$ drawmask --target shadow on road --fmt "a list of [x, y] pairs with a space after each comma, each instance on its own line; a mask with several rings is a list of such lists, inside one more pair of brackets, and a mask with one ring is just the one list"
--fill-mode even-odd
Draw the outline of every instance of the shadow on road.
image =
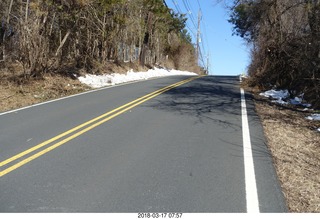
[[[207, 76], [196, 80], [168, 91], [160, 96], [162, 98], [156, 98], [146, 104], [146, 107], [150, 107], [156, 110], [166, 111], [167, 112], [182, 116], [187, 116], [191, 118], [195, 118], [195, 123], [206, 123], [213, 122], [214, 124], [232, 135], [236, 133], [241, 133], [242, 129], [241, 116], [241, 106], [240, 83], [238, 77], [228, 76]], [[267, 148], [261, 125], [260, 120], [255, 111], [255, 107], [250, 94], [246, 95], [247, 103], [247, 111], [250, 128], [255, 130], [251, 131], [251, 139], [253, 146], [253, 155], [258, 158], [270, 158], [270, 153]], [[241, 139], [236, 144], [230, 141], [229, 144], [243, 148]], [[221, 141], [228, 141], [228, 136], [221, 136]], [[158, 88], [162, 88], [160, 84]]]
[[[240, 95], [238, 87], [239, 83], [236, 77], [219, 77], [209, 76], [207, 77], [201, 78], [184, 85], [168, 91], [162, 95], [162, 98], [155, 99], [149, 102], [148, 106], [160, 110], [165, 110], [169, 112], [180, 113], [178, 114], [192, 116], [198, 118], [199, 122], [203, 122], [204, 119], [216, 119], [211, 115], [223, 115], [227, 114], [240, 115], [239, 106], [240, 108]], [[219, 122], [223, 125], [227, 122], [221, 119]]]

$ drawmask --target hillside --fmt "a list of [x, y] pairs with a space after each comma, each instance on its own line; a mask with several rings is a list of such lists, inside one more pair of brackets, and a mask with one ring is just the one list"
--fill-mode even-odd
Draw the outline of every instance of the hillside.
[[0, 28], [0, 75], [3, 80], [18, 81], [18, 85], [30, 80], [45, 78], [47, 74], [56, 75], [70, 76], [70, 72], [78, 72], [83, 71], [88, 73], [97, 74], [112, 72], [117, 72], [117, 66], [131, 66], [145, 68], [149, 68], [160, 65], [165, 67], [196, 72], [200, 72], [201, 68], [197, 64], [194, 48], [190, 36], [185, 28], [186, 19], [184, 15], [178, 14], [169, 9], [162, 0], [112, 1], [101, 0], [93, 1], [78, 0], [74, 1], [27, 1], [27, 4], [11, 0], [5, 0], [0, 2], [0, 16], [3, 22]]
[[[320, 189], [319, 130], [320, 125], [319, 121], [305, 119], [312, 115], [318, 118], [320, 105], [320, 0], [307, 0], [303, 1], [297, 0], [266, 0], [262, 1], [254, 0], [230, 2], [230, 22], [234, 27], [234, 34], [242, 37], [247, 44], [251, 51], [251, 58], [248, 71], [247, 89], [253, 92], [257, 111], [261, 119], [269, 148], [274, 159], [274, 162], [288, 206], [290, 212], [320, 212]], [[272, 97], [261, 97], [260, 92], [272, 89], [277, 92], [286, 90], [286, 98], [281, 97], [274, 101]], [[290, 103], [301, 102], [308, 103], [309, 108], [302, 104], [298, 106]]]
[[178, 14], [170, 10], [162, 0], [112, 1], [101, 0], [93, 1], [78, 0], [74, 1], [27, 1], [27, 5], [21, 1], [5, 0], [0, 2], [0, 15], [2, 22], [0, 29], [0, 89], [1, 111], [7, 110], [83, 91], [87, 88], [74, 79], [82, 75], [89, 74], [124, 73], [132, 69], [136, 71], [145, 71], [156, 66], [160, 66], [200, 73], [201, 69], [197, 64], [195, 52], [190, 36], [185, 28], [186, 19], [184, 15]]
[[249, 1], [236, 1], [230, 6], [231, 12], [230, 21], [234, 27], [234, 34], [243, 38], [251, 50], [251, 61], [248, 70], [251, 86], [257, 86], [262, 89], [269, 89], [275, 87], [278, 89], [287, 89], [292, 98], [299, 95], [303, 95], [306, 100], [313, 105], [314, 108], [320, 108], [320, 7], [320, 0], [307, 0], [303, 1], [297, 0], [267, 0], [263, 1], [251, 0]]

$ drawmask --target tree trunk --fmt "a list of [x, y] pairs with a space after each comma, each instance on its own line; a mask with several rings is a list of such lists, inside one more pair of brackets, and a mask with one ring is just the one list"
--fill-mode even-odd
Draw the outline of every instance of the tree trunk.
[[9, 28], [10, 19], [11, 9], [12, 11], [13, 0], [11, 0], [9, 6], [7, 14], [7, 16], [5, 28], [3, 33], [2, 44], [2, 56], [3, 54], [2, 62], [3, 60], [5, 64], [7, 58], [6, 49], [5, 43], [6, 39], [4, 38], [6, 38], [6, 34], [7, 28]]
[[55, 56], [59, 56], [58, 55], [61, 49], [65, 43], [67, 39], [71, 33], [71, 32], [69, 29], [68, 31], [61, 42], [57, 50], [56, 51]]
[[144, 38], [142, 48], [140, 56], [140, 64], [141, 66], [145, 66], [146, 57], [146, 53], [149, 45], [150, 35], [150, 34], [152, 31], [152, 22], [153, 16], [152, 12], [149, 12], [148, 14], [147, 25], [148, 27], [146, 32], [144, 36]]

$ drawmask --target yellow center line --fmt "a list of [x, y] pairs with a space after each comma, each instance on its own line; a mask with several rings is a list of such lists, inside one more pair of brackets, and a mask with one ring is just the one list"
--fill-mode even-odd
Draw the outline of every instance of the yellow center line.
[[186, 81], [189, 79], [186, 79], [186, 80], [173, 84], [153, 92], [137, 99], [121, 106], [108, 112], [97, 117], [84, 123], [69, 130], [54, 137], [35, 146], [12, 157], [1, 162], [0, 163], [0, 167], [1, 167], [30, 153], [47, 145], [61, 138], [74, 132], [103, 118], [124, 108], [141, 100], [160, 92], [171, 87]]
[[[91, 125], [86, 128], [58, 142], [49, 147], [48, 147], [37, 153], [9, 167], [0, 172], [0, 177], [1, 177], [14, 170], [39, 157], [60, 146], [94, 128], [102, 124], [123, 113], [153, 98], [167, 91], [182, 85], [198, 78], [201, 77], [202, 76], [195, 77], [184, 80], [158, 90], [128, 103], [104, 114], [86, 122], [57, 136], [35, 146], [12, 157], [0, 163], [0, 167], [10, 163], [22, 157], [55, 141], [82, 128], [88, 125]], [[104, 118], [103, 120], [96, 122], [98, 120]], [[114, 115], [108, 116], [113, 113]]]

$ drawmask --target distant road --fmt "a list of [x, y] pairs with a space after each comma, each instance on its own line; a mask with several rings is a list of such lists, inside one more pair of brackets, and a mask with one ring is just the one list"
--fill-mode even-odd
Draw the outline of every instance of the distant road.
[[134, 83], [103, 89], [0, 115], [0, 212], [192, 212], [206, 213], [227, 212], [286, 212], [287, 209], [264, 137], [259, 119], [255, 113], [253, 103], [249, 96], [241, 95], [238, 77], [209, 76], [200, 77], [174, 76]]

